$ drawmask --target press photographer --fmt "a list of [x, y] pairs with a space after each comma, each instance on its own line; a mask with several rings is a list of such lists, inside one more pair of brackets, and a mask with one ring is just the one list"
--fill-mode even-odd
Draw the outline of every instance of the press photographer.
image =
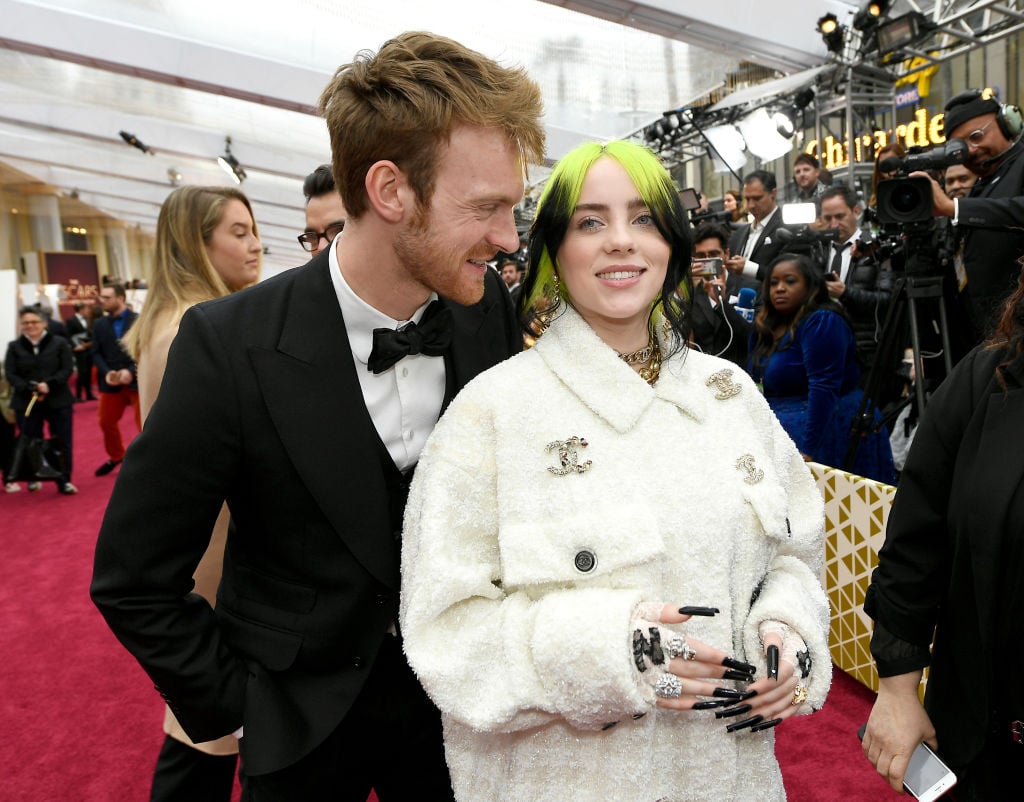
[[[972, 89], [955, 96], [946, 104], [945, 127], [947, 140], [965, 142], [967, 149], [963, 163], [979, 178], [966, 198], [949, 198], [936, 180], [931, 179], [933, 214], [950, 219], [957, 232], [955, 263], [958, 289], [965, 294], [976, 341], [990, 332], [996, 320], [996, 311], [1016, 285], [1020, 270], [1019, 259], [1024, 253], [1024, 162], [1020, 137], [1023, 128], [1019, 107], [1001, 104], [992, 89]], [[910, 177], [928, 176], [915, 171]]]

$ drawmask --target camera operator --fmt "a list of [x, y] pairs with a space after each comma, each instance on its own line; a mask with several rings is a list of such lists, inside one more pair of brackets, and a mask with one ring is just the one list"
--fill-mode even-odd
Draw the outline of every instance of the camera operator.
[[820, 199], [821, 219], [827, 228], [838, 233], [829, 250], [825, 268], [826, 286], [831, 297], [841, 302], [851, 322], [854, 331], [859, 358], [866, 372], [873, 362], [892, 288], [891, 271], [882, 267], [862, 241], [858, 222], [862, 209], [856, 193], [848, 187], [834, 186], [824, 192]]
[[[955, 261], [959, 289], [966, 294], [976, 338], [980, 339], [992, 330], [997, 309], [1015, 287], [1020, 271], [1018, 260], [1024, 253], [1024, 165], [1020, 111], [1014, 106], [1003, 106], [990, 89], [973, 89], [955, 96], [945, 106], [945, 127], [947, 139], [959, 139], [969, 147], [964, 164], [979, 177], [966, 198], [950, 198], [932, 178], [934, 215], [950, 218], [959, 235]], [[927, 175], [919, 172], [911, 176]]]
[[[746, 364], [751, 323], [734, 308], [742, 288], [748, 287], [751, 304], [758, 288], [755, 281], [720, 268], [717, 275], [701, 275], [701, 264], [695, 261], [691, 272], [694, 290], [691, 311], [693, 344], [705, 353], [723, 357], [742, 367]], [[728, 260], [730, 252], [727, 244], [731, 233], [727, 225], [705, 222], [698, 226], [693, 236], [693, 256], [695, 260]]]

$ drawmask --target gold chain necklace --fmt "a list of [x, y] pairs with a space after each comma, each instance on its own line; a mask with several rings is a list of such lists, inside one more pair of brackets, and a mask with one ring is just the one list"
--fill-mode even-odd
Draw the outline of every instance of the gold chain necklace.
[[638, 375], [652, 387], [660, 377], [661, 355], [660, 348], [656, 339], [652, 338], [645, 347], [633, 352], [619, 355], [624, 362], [631, 365], [644, 365], [637, 370]]

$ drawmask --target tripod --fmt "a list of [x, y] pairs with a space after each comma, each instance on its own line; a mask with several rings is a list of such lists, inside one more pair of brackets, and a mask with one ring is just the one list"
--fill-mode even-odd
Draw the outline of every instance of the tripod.
[[[844, 461], [844, 470], [851, 470], [862, 440], [871, 432], [893, 421], [906, 405], [916, 400], [918, 413], [924, 412], [927, 401], [920, 333], [918, 301], [931, 301], [938, 309], [938, 324], [946, 375], [952, 370], [951, 345], [947, 312], [943, 289], [944, 278], [940, 273], [929, 227], [924, 231], [911, 233], [906, 242], [905, 272], [896, 282], [892, 291], [874, 362], [869, 372], [862, 401], [851, 423], [850, 439]], [[909, 328], [915, 374], [915, 396], [907, 397], [875, 425], [875, 410], [887, 367], [894, 365], [905, 341], [901, 334], [905, 328]]]

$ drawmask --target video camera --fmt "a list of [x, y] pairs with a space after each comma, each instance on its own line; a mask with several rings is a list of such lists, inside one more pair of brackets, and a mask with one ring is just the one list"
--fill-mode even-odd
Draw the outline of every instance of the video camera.
[[890, 157], [879, 163], [879, 170], [883, 172], [896, 172], [898, 177], [879, 182], [877, 189], [877, 215], [880, 222], [886, 225], [898, 225], [931, 223], [933, 215], [932, 181], [925, 177], [908, 177], [910, 172], [944, 168], [965, 161], [968, 151], [966, 143], [961, 140], [954, 139], [928, 151], [910, 154], [904, 158]]

